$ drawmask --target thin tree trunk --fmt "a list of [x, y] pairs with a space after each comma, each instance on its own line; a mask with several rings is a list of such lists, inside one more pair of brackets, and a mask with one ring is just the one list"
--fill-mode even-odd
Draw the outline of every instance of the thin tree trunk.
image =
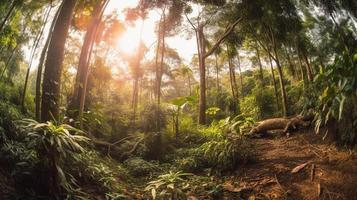
[[227, 46], [227, 53], [229, 69], [230, 77], [230, 81], [232, 93], [232, 95], [235, 101], [237, 101], [239, 97], [238, 94], [238, 87], [236, 81], [235, 71], [234, 67], [232, 63], [232, 58], [230, 52], [229, 54], [228, 44]]
[[258, 61], [260, 73], [260, 80], [262, 85], [264, 86], [264, 82], [263, 69], [260, 56], [260, 52], [256, 41], [255, 42], [255, 46], [256, 44], [255, 48]]
[[203, 31], [203, 26], [201, 25], [199, 26], [198, 27], [198, 38], [200, 50], [199, 55], [200, 53], [199, 60], [200, 86], [199, 105], [199, 121], [198, 119], [199, 124], [204, 125], [206, 122], [206, 113], [205, 115], [206, 109], [206, 74], [205, 57], [206, 53], [205, 42]]
[[2, 31], [6, 24], [6, 23], [9, 19], [12, 13], [15, 9], [17, 2], [18, 1], [13, 1], [5, 17], [1, 23], [0, 26], [0, 32]]
[[54, 28], [52, 37], [47, 54], [45, 65], [45, 69], [43, 81], [42, 94], [42, 102], [41, 113], [42, 121], [59, 120], [59, 113], [60, 91], [61, 77], [62, 71], [63, 65], [62, 67], [64, 56], [65, 44], [73, 14], [74, 8], [76, 4], [77, 0], [65, 0], [60, 12]]
[[239, 51], [237, 51], [238, 66], [240, 79], [241, 91], [241, 97], [244, 97], [244, 94], [243, 89], [244, 91], [243, 84], [243, 80], [241, 68], [241, 63]]
[[286, 117], [287, 115], [287, 108], [288, 110], [287, 102], [287, 98], [285, 88], [285, 84], [284, 82], [282, 68], [280, 64], [279, 56], [277, 50], [277, 46], [274, 34], [270, 26], [269, 29], [271, 36], [272, 41], [273, 49], [275, 55], [275, 59], [277, 66], [279, 77], [280, 84], [281, 88], [282, 101], [283, 109], [283, 116]]
[[13, 50], [12, 50], [11, 54], [8, 58], [3, 69], [1, 73], [0, 80], [3, 79], [4, 73], [5, 75], [6, 70], [10, 64], [11, 61], [17, 49], [18, 45], [17, 44]]
[[216, 87], [218, 91], [219, 89], [219, 72], [218, 57], [216, 53], [215, 56], [215, 60], [216, 74]]
[[270, 55], [268, 55], [270, 64], [272, 78], [274, 89], [275, 97], [276, 101], [277, 109], [279, 109], [279, 99], [277, 87], [275, 75], [273, 66], [272, 59]]
[[305, 51], [302, 51], [302, 55], [304, 59], [306, 65], [306, 69], [309, 81], [312, 82], [313, 82], [313, 78], [314, 79], [312, 70], [311, 66], [309, 62]]
[[[161, 118], [160, 114], [161, 96], [161, 88], [163, 72], [164, 60], [166, 48], [165, 44], [166, 30], [166, 19], [165, 8], [163, 12], [163, 16], [162, 33], [162, 41], [161, 46], [162, 44], [161, 51], [161, 56], [160, 65], [159, 72], [160, 70], [158, 84], [158, 89], [157, 94], [158, 92], [157, 107], [158, 111], [157, 120], [157, 129], [159, 134], [161, 130]], [[159, 137], [161, 137], [160, 135]]]
[[299, 50], [298, 46], [295, 47], [297, 48], [296, 51], [297, 49], [298, 59], [300, 70], [301, 76], [303, 81], [305, 82], [306, 79], [304, 69], [302, 62], [300, 50]]
[[35, 40], [34, 41], [33, 47], [32, 54], [29, 61], [29, 64], [26, 75], [24, 85], [21, 102], [21, 108], [24, 112], [25, 107], [24, 106], [25, 101], [26, 93], [29, 77], [30, 72], [36, 52], [36, 51], [38, 47], [40, 39], [41, 40], [45, 27], [47, 23], [52, 9], [52, 5], [50, 5], [48, 9], [42, 25], [42, 27]]
[[288, 62], [288, 65], [294, 79], [296, 78], [296, 72], [293, 64], [291, 60], [291, 58], [287, 49], [287, 47], [284, 48], [283, 46], [284, 53], [285, 51], [286, 58]]

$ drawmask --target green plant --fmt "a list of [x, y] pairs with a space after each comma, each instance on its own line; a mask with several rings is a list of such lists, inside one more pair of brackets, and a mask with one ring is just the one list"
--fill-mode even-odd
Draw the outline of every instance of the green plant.
[[96, 151], [90, 150], [85, 151], [85, 152], [77, 154], [71, 159], [69, 159], [69, 165], [64, 168], [79, 182], [83, 185], [91, 185], [100, 193], [104, 194], [113, 191], [121, 191], [117, 181], [117, 178], [127, 179], [128, 176], [126, 171], [119, 165], [109, 165], [112, 163], [104, 159]]
[[[316, 122], [316, 132], [319, 132], [320, 125], [327, 125], [331, 128], [330, 132], [334, 132], [338, 133], [337, 138], [346, 144], [355, 145], [357, 140], [356, 131], [357, 133], [357, 107], [355, 102], [357, 101], [357, 67], [356, 69], [357, 61], [357, 54], [354, 55], [353, 60], [346, 53], [342, 56], [336, 58], [333, 64], [326, 66], [326, 68], [322, 68], [315, 78], [314, 91], [318, 91], [317, 95], [316, 110], [317, 111], [315, 120]], [[341, 130], [337, 130], [340, 126]]]
[[231, 170], [235, 168], [239, 163], [244, 163], [251, 158], [253, 150], [251, 143], [246, 139], [225, 139], [218, 141], [209, 141], [201, 145], [197, 150], [198, 154], [200, 154], [204, 163], [208, 167], [212, 167], [223, 171], [226, 170]]
[[134, 176], [145, 176], [150, 174], [151, 173], [152, 173], [158, 169], [153, 163], [146, 161], [143, 159], [138, 157], [134, 157], [129, 159], [124, 162], [124, 166], [128, 169], [130, 174]]
[[26, 134], [29, 139], [29, 146], [36, 150], [39, 159], [46, 172], [45, 175], [44, 180], [43, 186], [48, 186], [47, 191], [48, 189], [49, 194], [58, 195], [61, 188], [67, 191], [72, 191], [72, 184], [68, 181], [65, 173], [63, 170], [63, 158], [73, 156], [77, 152], [83, 152], [83, 148], [80, 144], [80, 142], [87, 142], [89, 139], [83, 136], [77, 135], [75, 133], [81, 133], [81, 131], [66, 124], [56, 125], [52, 122], [40, 123], [31, 119], [25, 119], [15, 122], [20, 132]]
[[184, 194], [183, 190], [185, 187], [185, 181], [184, 177], [190, 176], [193, 174], [188, 173], [184, 173], [180, 171], [176, 172], [174, 172], [170, 171], [169, 173], [161, 175], [155, 180], [154, 181], [150, 181], [145, 189], [145, 191], [147, 191], [151, 192], [151, 195], [153, 199], [159, 198], [160, 199], [185, 199], [185, 192]]

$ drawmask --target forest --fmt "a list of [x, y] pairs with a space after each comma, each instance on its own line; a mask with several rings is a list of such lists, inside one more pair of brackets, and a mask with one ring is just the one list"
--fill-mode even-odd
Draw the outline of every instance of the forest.
[[203, 200], [240, 200], [305, 199], [350, 200], [357, 199], [357, 1], [348, 0], [0, 0], [0, 200], [35, 199], [115, 200], [122, 199]]

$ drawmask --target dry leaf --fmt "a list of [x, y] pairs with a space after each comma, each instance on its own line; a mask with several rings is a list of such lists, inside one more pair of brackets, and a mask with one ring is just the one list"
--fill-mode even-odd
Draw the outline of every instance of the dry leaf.
[[242, 192], [240, 191], [244, 190], [249, 188], [245, 186], [241, 187], [234, 187], [230, 181], [229, 181], [225, 183], [224, 182], [223, 188], [228, 191], [231, 192]]
[[319, 182], [317, 185], [318, 197], [320, 197], [321, 193], [321, 186]]
[[293, 169], [292, 169], [291, 173], [296, 173], [300, 171], [302, 169], [307, 166], [308, 163], [309, 165], [309, 162], [307, 162], [298, 166]]

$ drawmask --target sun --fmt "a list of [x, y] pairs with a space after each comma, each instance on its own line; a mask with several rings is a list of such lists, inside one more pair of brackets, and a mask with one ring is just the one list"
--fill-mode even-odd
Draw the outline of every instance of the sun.
[[125, 53], [128, 54], [134, 54], [138, 47], [140, 42], [140, 28], [137, 27], [139, 26], [136, 26], [132, 27], [128, 27], [118, 40], [117, 42], [117, 46], [120, 51]]

